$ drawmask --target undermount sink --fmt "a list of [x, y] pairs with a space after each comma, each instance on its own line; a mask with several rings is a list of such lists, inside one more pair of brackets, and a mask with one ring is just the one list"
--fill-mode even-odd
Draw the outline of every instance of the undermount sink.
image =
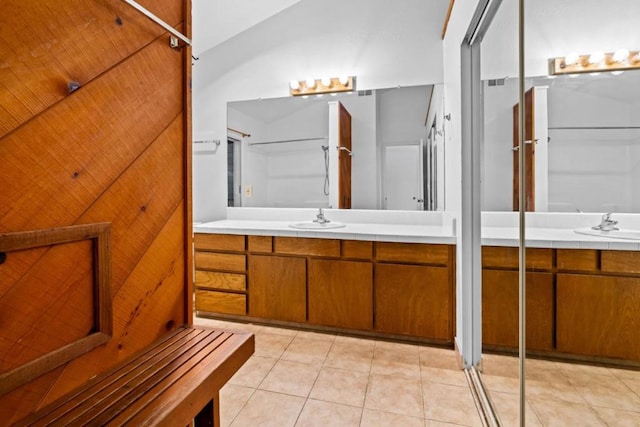
[[310, 221], [303, 222], [296, 223], [288, 225], [289, 227], [299, 229], [317, 230], [330, 229], [340, 228], [345, 227], [345, 224], [337, 222], [332, 222], [322, 223]]
[[608, 231], [599, 230], [595, 230], [591, 228], [583, 228], [574, 230], [575, 233], [594, 236], [620, 239], [631, 240], [640, 240], [640, 231], [624, 229]]

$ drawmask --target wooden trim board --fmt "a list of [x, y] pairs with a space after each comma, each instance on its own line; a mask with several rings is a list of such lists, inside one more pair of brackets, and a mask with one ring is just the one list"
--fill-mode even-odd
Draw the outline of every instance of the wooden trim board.
[[90, 350], [107, 342], [111, 337], [113, 329], [113, 319], [111, 295], [111, 264], [110, 241], [110, 223], [94, 223], [41, 230], [6, 233], [0, 234], [0, 253], [6, 253], [9, 257], [11, 252], [21, 250], [87, 240], [91, 240], [93, 244], [94, 284], [94, 331], [85, 337], [52, 351], [7, 372], [0, 374], [0, 395], [5, 394], [62, 365], [74, 358]]

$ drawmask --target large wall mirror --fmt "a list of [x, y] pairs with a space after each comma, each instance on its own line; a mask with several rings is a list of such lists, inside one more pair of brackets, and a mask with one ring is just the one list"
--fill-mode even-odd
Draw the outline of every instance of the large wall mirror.
[[[530, 117], [534, 123], [533, 175], [532, 202], [527, 210], [542, 212], [640, 212], [640, 189], [637, 184], [640, 180], [640, 71], [617, 74], [606, 73], [559, 76], [553, 79], [546, 76], [529, 77], [526, 82], [532, 105]], [[513, 107], [518, 101], [517, 79], [490, 79], [483, 82], [485, 119], [484, 172], [483, 187], [484, 191], [483, 210], [494, 211], [515, 210], [513, 191], [514, 173], [513, 161], [517, 146], [513, 141], [514, 118]]]
[[[640, 48], [637, 27], [640, 2], [629, 0], [613, 0], [609, 2], [568, 0], [561, 2], [545, 0], [525, 1], [524, 96], [525, 135], [524, 148], [517, 143], [516, 108], [519, 100], [518, 59], [518, 0], [503, 0], [482, 42], [481, 68], [482, 152], [482, 209], [486, 211], [517, 211], [514, 161], [522, 148], [525, 152], [527, 182], [526, 210], [538, 212], [573, 212], [577, 215], [544, 215], [575, 221], [579, 212], [640, 212], [638, 184], [640, 177], [640, 70], [610, 71], [603, 62], [593, 60], [604, 70], [594, 71], [584, 63], [582, 73], [549, 76], [551, 58], [571, 56], [573, 52], [586, 57], [598, 52], [612, 53], [625, 47], [635, 54]], [[526, 248], [526, 267], [514, 260], [510, 267], [497, 258], [509, 250], [516, 255], [516, 248], [482, 248], [482, 382], [502, 425], [544, 425], [639, 425], [640, 396], [633, 387], [638, 368], [638, 352], [630, 343], [638, 342], [638, 328], [629, 329], [632, 338], [627, 338], [627, 326], [635, 323], [626, 317], [638, 310], [628, 309], [630, 297], [617, 286], [637, 278], [616, 277], [616, 268], [601, 273], [603, 258], [629, 255], [603, 243], [603, 250], [563, 247], [561, 242], [542, 249], [539, 241]], [[521, 336], [519, 318], [520, 282], [526, 297], [525, 345], [527, 358], [517, 359]], [[588, 253], [593, 257], [593, 268], [578, 267], [578, 259]], [[530, 239], [532, 228], [534, 215], [527, 217], [527, 228], [522, 238]]]
[[[549, 77], [549, 59], [574, 52], [583, 55], [626, 48], [634, 52], [640, 43], [631, 18], [638, 9], [638, 1], [617, 0], [611, 3], [589, 2], [588, 13], [582, 1], [565, 1], [560, 5], [548, 1], [526, 2], [525, 68], [527, 99], [531, 107], [525, 114], [533, 123], [533, 139], [526, 141], [527, 161], [531, 168], [527, 210], [541, 212], [640, 212], [640, 191], [636, 184], [640, 177], [640, 71], [586, 73]], [[515, 35], [516, 1], [505, 0], [483, 44], [482, 77], [483, 81], [484, 133], [482, 183], [483, 194], [482, 209], [486, 211], [515, 211], [514, 158], [517, 152], [514, 142], [514, 106], [518, 101], [518, 90]], [[547, 8], [554, 8], [555, 13], [550, 16]]]
[[[291, 97], [229, 102], [227, 106], [228, 142], [228, 206], [246, 207], [337, 208], [403, 210], [444, 210], [444, 154], [443, 93], [442, 85], [421, 85], [360, 91], [317, 97]], [[344, 205], [334, 194], [343, 172], [336, 165], [340, 156], [350, 156], [350, 202]], [[345, 147], [335, 135], [337, 105], [341, 105], [351, 117], [350, 148]]]

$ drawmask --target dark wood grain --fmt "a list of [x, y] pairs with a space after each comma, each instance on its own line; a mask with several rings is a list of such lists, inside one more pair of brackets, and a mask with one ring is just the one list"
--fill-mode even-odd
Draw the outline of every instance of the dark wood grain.
[[[482, 265], [486, 268], [502, 268], [517, 269], [519, 264], [519, 252], [518, 248], [510, 247], [500, 247], [482, 246]], [[553, 250], [544, 248], [526, 248], [526, 263], [527, 269], [533, 269], [548, 270], [553, 268]]]
[[307, 321], [306, 303], [307, 299], [306, 284], [306, 261], [302, 258], [275, 256], [249, 255], [248, 275], [249, 315], [254, 317], [299, 322]]
[[274, 239], [274, 252], [278, 254], [304, 255], [315, 256], [336, 257], [340, 257], [340, 241], [333, 239], [301, 238], [276, 236]]
[[571, 271], [597, 271], [599, 268], [599, 250], [575, 249], [557, 249], [557, 266], [558, 270]]
[[198, 250], [225, 251], [245, 251], [245, 235], [239, 235], [213, 234], [196, 233], [194, 240], [195, 249]]
[[557, 340], [558, 350], [568, 353], [640, 361], [640, 278], [598, 276], [597, 275], [559, 274], [557, 280]]
[[351, 258], [356, 259], [371, 260], [373, 255], [373, 242], [368, 241], [341, 240], [342, 250], [342, 257], [347, 259]]
[[327, 260], [311, 259], [309, 263], [308, 280], [308, 311], [309, 322], [314, 324], [352, 329], [371, 330], [373, 326], [373, 268], [370, 262], [362, 262]]
[[445, 245], [410, 243], [400, 243], [376, 242], [375, 248], [377, 261], [398, 261], [404, 263], [418, 263], [431, 264], [446, 265], [450, 262], [449, 253], [449, 246]]
[[[482, 275], [482, 345], [518, 348], [519, 343], [519, 275], [517, 271], [495, 270], [484, 269]], [[551, 350], [555, 349], [554, 340], [555, 326], [554, 322], [555, 300], [553, 277], [551, 273], [531, 273], [526, 274], [526, 319], [527, 323], [526, 332], [527, 349], [544, 350]]]
[[383, 332], [408, 335], [451, 342], [453, 341], [452, 318], [451, 314], [453, 301], [450, 286], [448, 267], [439, 267], [393, 264], [376, 264], [375, 269], [374, 287], [375, 297], [375, 330]]
[[350, 209], [352, 202], [352, 158], [349, 152], [352, 150], [352, 118], [350, 114], [342, 104], [338, 101], [338, 126], [339, 130], [338, 147], [345, 147], [348, 151], [342, 150], [338, 151], [338, 208], [345, 209]]

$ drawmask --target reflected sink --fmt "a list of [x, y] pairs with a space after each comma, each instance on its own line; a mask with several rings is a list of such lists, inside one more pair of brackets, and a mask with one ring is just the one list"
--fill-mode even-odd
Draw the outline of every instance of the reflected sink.
[[620, 239], [631, 240], [640, 240], [640, 231], [624, 229], [608, 231], [599, 230], [595, 230], [590, 228], [583, 228], [574, 230], [575, 233], [594, 236]]
[[345, 224], [337, 222], [320, 223], [311, 221], [307, 221], [303, 222], [296, 223], [288, 225], [289, 227], [298, 229], [317, 230], [332, 229], [345, 227]]

